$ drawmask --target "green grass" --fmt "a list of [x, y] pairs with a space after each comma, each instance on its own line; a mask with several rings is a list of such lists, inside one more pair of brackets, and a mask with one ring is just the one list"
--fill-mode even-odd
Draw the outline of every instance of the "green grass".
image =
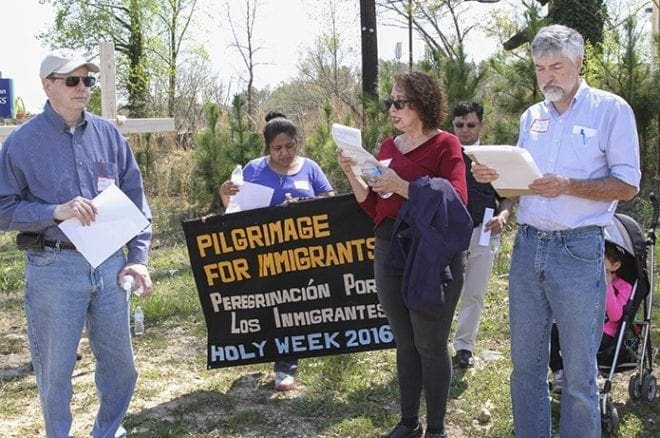
[[16, 233], [13, 232], [0, 235], [0, 291], [8, 291], [22, 288], [24, 284], [24, 279], [22, 273], [22, 253], [15, 247], [15, 239]]
[[[140, 378], [125, 423], [131, 436], [138, 437], [312, 437], [373, 437], [398, 422], [398, 395], [394, 350], [384, 350], [301, 360], [296, 391], [278, 394], [272, 390], [272, 363], [211, 370], [206, 370], [206, 328], [190, 267], [180, 222], [194, 213], [177, 205], [181, 201], [155, 197], [151, 202], [154, 213], [154, 241], [151, 255], [150, 270], [155, 286], [154, 294], [145, 300], [133, 299], [131, 306], [141, 305], [145, 313], [146, 333], [133, 341]], [[475, 353], [479, 357], [476, 366], [467, 370], [455, 369], [451, 384], [447, 418], [448, 431], [452, 437], [509, 437], [513, 435], [508, 381], [511, 370], [508, 322], [508, 267], [513, 228], [505, 234], [489, 288]], [[15, 370], [29, 361], [22, 304], [23, 274], [22, 254], [14, 248], [13, 233], [0, 234], [0, 307], [0, 368]], [[20, 376], [0, 379], [0, 428], [4, 436], [17, 437], [43, 435], [43, 429], [34, 376], [24, 373]], [[617, 375], [611, 396], [621, 416], [620, 437], [660, 436], [660, 403], [630, 402], [627, 392], [628, 375]], [[75, 393], [73, 403], [75, 436], [88, 436], [97, 406], [93, 380], [94, 361], [86, 345], [83, 359], [77, 366], [74, 378]], [[658, 339], [660, 315], [656, 302], [654, 313], [653, 339]], [[491, 413], [490, 420], [481, 424], [477, 418], [485, 408]], [[660, 360], [656, 348], [654, 362]]]

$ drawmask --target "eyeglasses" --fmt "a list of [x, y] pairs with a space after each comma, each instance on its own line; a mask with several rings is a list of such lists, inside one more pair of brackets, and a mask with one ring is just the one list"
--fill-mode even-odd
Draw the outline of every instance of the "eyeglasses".
[[402, 99], [398, 100], [394, 100], [390, 98], [391, 99], [387, 99], [384, 101], [385, 109], [388, 111], [393, 104], [396, 110], [401, 110], [411, 101]]
[[467, 126], [468, 129], [473, 129], [478, 125], [474, 123], [472, 123], [454, 122], [454, 125], [455, 127], [460, 129], [466, 126]]
[[92, 87], [96, 82], [96, 78], [92, 76], [77, 76], [57, 77], [53, 76], [48, 79], [55, 80], [64, 80], [67, 87], [74, 87], [78, 86], [81, 80], [86, 87]]

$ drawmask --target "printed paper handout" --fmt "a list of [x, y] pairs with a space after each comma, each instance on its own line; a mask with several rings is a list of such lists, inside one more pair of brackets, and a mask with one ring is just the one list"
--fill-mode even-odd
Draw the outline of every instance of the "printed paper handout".
[[353, 172], [359, 176], [367, 175], [373, 173], [373, 169], [377, 169], [378, 165], [388, 167], [390, 159], [385, 162], [379, 162], [373, 155], [363, 148], [361, 138], [361, 132], [359, 129], [343, 125], [337, 123], [333, 123], [331, 133], [334, 141], [347, 157], [350, 157], [356, 164], [353, 168]]
[[239, 192], [232, 196], [231, 196], [227, 207], [224, 213], [234, 213], [269, 206], [274, 192], [273, 188], [262, 185], [249, 182], [243, 182], [240, 186]]
[[464, 146], [463, 150], [473, 161], [495, 169], [499, 175], [498, 179], [491, 183], [500, 196], [517, 196], [531, 193], [528, 187], [534, 180], [542, 177], [542, 173], [537, 166], [529, 152], [525, 149], [519, 147], [507, 145], [481, 145], [477, 146]]
[[97, 268], [105, 260], [148, 226], [149, 222], [143, 214], [131, 200], [113, 183], [92, 200], [98, 211], [95, 221], [90, 226], [83, 226], [77, 218], [71, 218], [61, 222], [58, 226], [90, 264], [93, 268]]

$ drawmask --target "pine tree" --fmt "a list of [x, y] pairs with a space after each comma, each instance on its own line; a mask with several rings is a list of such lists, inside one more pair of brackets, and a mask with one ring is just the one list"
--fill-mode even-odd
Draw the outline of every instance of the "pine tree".
[[223, 180], [222, 176], [227, 172], [223, 172], [225, 157], [223, 146], [227, 144], [227, 138], [218, 129], [218, 123], [220, 116], [220, 110], [219, 105], [212, 103], [204, 103], [204, 109], [207, 125], [205, 130], [195, 135], [194, 170], [192, 184], [192, 195], [197, 202], [214, 210], [218, 209], [220, 205], [219, 197], [217, 191]]

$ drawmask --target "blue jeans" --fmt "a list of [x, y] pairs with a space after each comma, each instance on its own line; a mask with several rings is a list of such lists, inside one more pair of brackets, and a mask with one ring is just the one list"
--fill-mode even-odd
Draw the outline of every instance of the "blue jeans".
[[298, 366], [298, 359], [292, 359], [290, 360], [281, 360], [274, 362], [274, 372], [283, 372], [292, 376], [296, 374]]
[[100, 404], [92, 432], [92, 437], [113, 437], [120, 427], [133, 393], [137, 379], [137, 374], [134, 364], [129, 325], [129, 309], [127, 293], [118, 285], [117, 275], [126, 262], [122, 252], [118, 251], [96, 269], [91, 267], [79, 252], [46, 247], [41, 251], [28, 251], [25, 256], [26, 268], [26, 282], [25, 305], [29, 341], [46, 430], [47, 437], [69, 437], [72, 421], [70, 403], [72, 395], [72, 375], [75, 365], [77, 348], [85, 322], [91, 349], [96, 359], [95, 381]]
[[560, 436], [565, 437], [601, 437], [601, 431], [598, 394], [596, 355], [601, 337], [605, 311], [604, 240], [601, 228], [594, 226], [562, 231], [546, 232], [527, 225], [521, 225], [516, 235], [511, 263], [509, 287], [510, 299], [511, 351], [513, 365], [511, 384], [515, 432], [518, 437], [549, 437], [551, 428], [547, 378], [550, 332], [553, 319], [558, 326], [565, 371], [565, 382], [562, 392], [560, 420]]

